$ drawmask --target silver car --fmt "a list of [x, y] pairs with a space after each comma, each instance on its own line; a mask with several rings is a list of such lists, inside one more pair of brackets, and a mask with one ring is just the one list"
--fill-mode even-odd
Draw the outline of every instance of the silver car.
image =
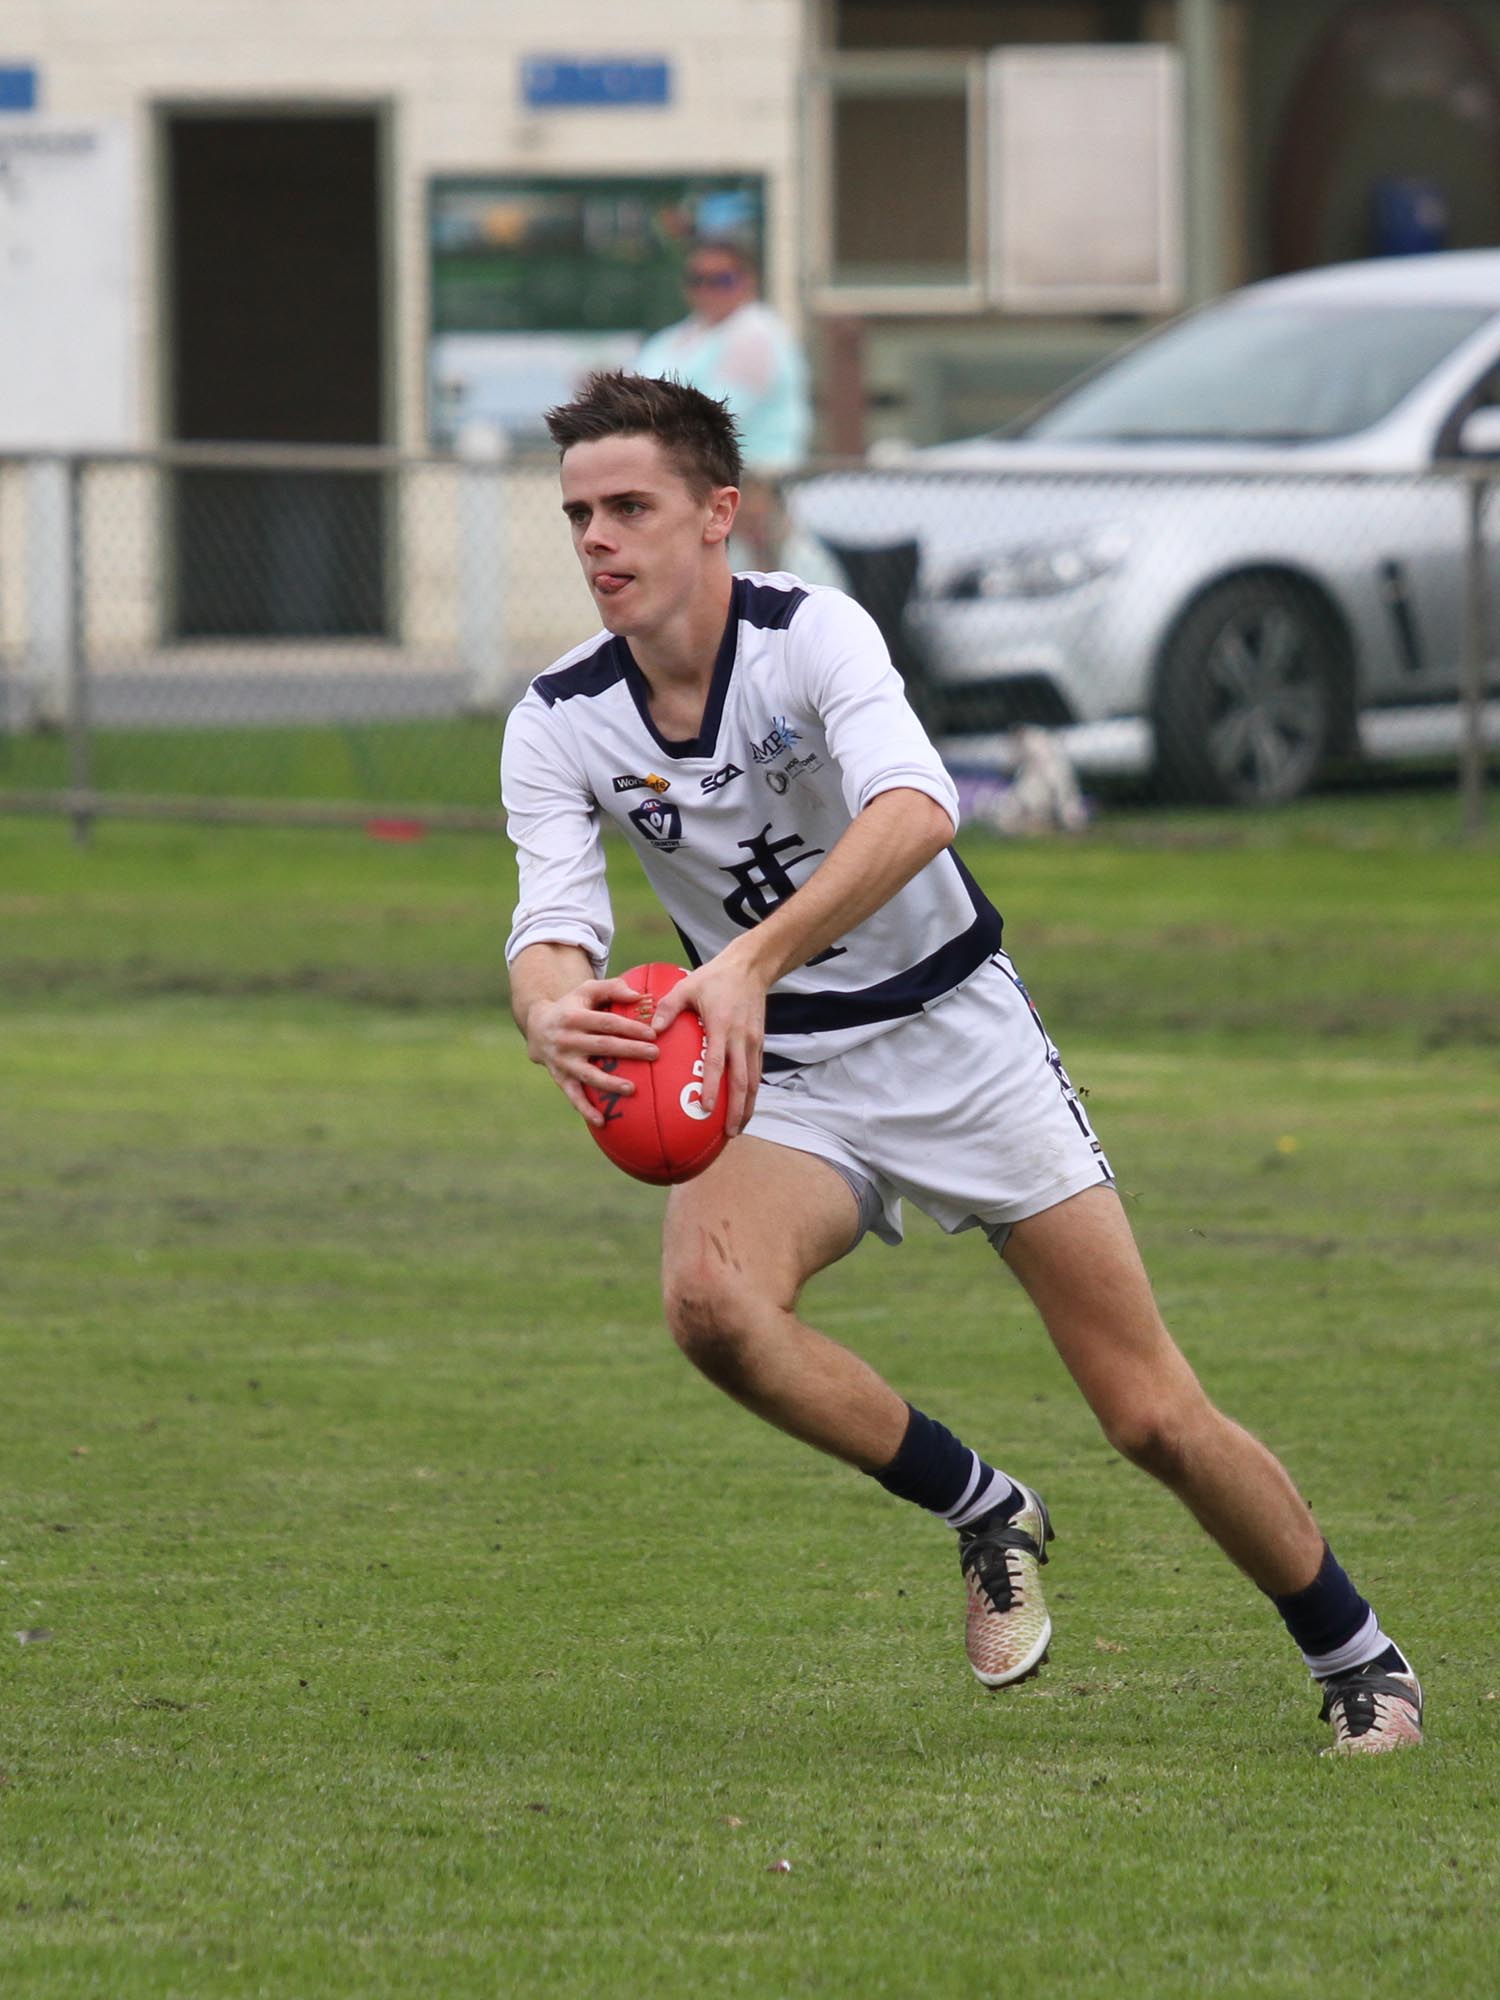
[[1061, 394], [1010, 433], [906, 453], [878, 468], [811, 478], [790, 496], [794, 534], [833, 555], [839, 576], [881, 622], [920, 705], [950, 754], [1006, 758], [1009, 732], [1026, 723], [1051, 727], [1084, 773], [1154, 773], [1176, 795], [1264, 804], [1297, 795], [1333, 757], [1447, 753], [1458, 745], [1469, 480], [1454, 476], [1454, 461], [1500, 455], [1500, 251], [1434, 255], [1339, 266], [1251, 286], [1156, 333]]

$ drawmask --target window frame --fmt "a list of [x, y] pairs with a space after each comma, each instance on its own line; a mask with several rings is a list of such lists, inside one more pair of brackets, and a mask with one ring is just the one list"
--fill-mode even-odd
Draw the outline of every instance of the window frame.
[[[986, 56], [979, 50], [939, 50], [830, 52], [809, 68], [802, 92], [804, 180], [802, 204], [805, 219], [803, 291], [813, 311], [829, 315], [978, 315], [991, 307], [987, 279], [988, 229], [987, 203]], [[839, 94], [857, 97], [913, 97], [948, 94], [963, 102], [966, 120], [966, 178], [967, 184], [966, 281], [841, 284], [835, 276], [834, 112]]]

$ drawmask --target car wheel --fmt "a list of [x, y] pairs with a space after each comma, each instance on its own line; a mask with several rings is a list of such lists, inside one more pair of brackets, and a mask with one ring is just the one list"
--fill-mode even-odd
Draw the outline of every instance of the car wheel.
[[1264, 807], [1297, 797], [1315, 779], [1335, 735], [1342, 646], [1331, 616], [1305, 588], [1275, 576], [1248, 576], [1217, 585], [1188, 610], [1169, 639], [1161, 660], [1153, 709], [1158, 783], [1165, 796]]

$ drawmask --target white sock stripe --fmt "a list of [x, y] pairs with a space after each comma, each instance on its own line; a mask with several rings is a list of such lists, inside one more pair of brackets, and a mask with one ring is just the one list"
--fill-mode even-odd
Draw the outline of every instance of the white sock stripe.
[[1302, 1654], [1304, 1661], [1315, 1677], [1322, 1679], [1348, 1672], [1378, 1657], [1392, 1643], [1380, 1628], [1376, 1615], [1372, 1609], [1356, 1634], [1342, 1646], [1328, 1653], [1318, 1655]]
[[971, 1448], [969, 1478], [958, 1500], [943, 1513], [944, 1520], [954, 1526], [958, 1525], [958, 1518], [965, 1510], [982, 1478], [982, 1462]]
[[966, 1505], [951, 1511], [948, 1517], [949, 1524], [957, 1529], [965, 1527], [991, 1510], [1005, 1497], [1005, 1491], [1013, 1484], [1005, 1474], [995, 1471], [983, 1485], [982, 1491], [976, 1492]]

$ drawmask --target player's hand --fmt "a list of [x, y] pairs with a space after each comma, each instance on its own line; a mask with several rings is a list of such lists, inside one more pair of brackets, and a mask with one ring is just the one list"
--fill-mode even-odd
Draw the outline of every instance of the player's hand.
[[[603, 1126], [605, 1115], [588, 1100], [586, 1086], [604, 1094], [634, 1094], [635, 1084], [611, 1070], [620, 1059], [656, 1059], [656, 1027], [648, 1017], [652, 1003], [623, 979], [590, 980], [555, 1000], [534, 1005], [527, 1019], [527, 1050], [531, 1060], [546, 1068], [567, 1098], [591, 1126]], [[625, 1002], [634, 1010], [626, 1016], [607, 1011], [611, 1002]]]
[[704, 1112], [714, 1111], [722, 1087], [728, 1094], [726, 1129], [731, 1137], [742, 1132], [753, 1111], [761, 1077], [767, 985], [759, 973], [736, 957], [733, 945], [671, 988], [658, 1002], [653, 1023], [660, 1034], [687, 1006], [695, 1009], [702, 1019], [707, 1044], [702, 1097]]

